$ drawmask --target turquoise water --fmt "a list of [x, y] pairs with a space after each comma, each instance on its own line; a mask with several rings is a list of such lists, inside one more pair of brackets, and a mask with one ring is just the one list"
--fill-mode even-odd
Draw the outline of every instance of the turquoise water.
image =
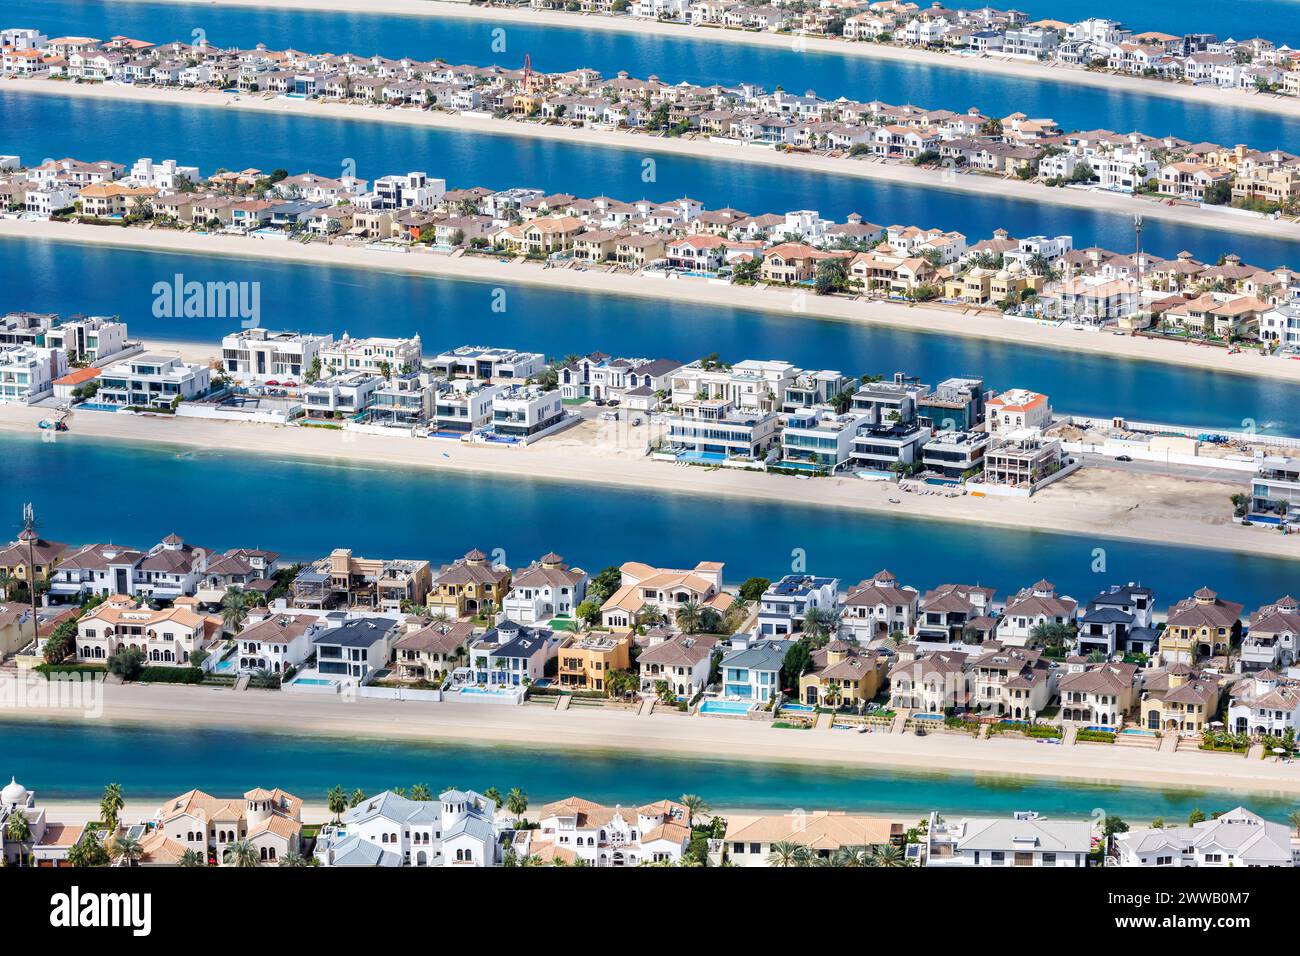
[[128, 801], [164, 798], [196, 787], [217, 795], [239, 794], [253, 787], [282, 787], [310, 802], [323, 803], [326, 792], [336, 784], [373, 793], [385, 788], [425, 783], [431, 787], [522, 788], [533, 807], [574, 794], [606, 803], [637, 804], [696, 792], [717, 808], [830, 809], [922, 815], [935, 808], [951, 813], [996, 814], [1032, 809], [1051, 817], [1087, 817], [1097, 807], [1130, 820], [1183, 818], [1196, 806], [1207, 813], [1244, 803], [1265, 815], [1282, 821], [1294, 804], [1283, 798], [1266, 794], [1243, 796], [1223, 791], [1163, 790], [981, 775], [925, 774], [812, 766], [770, 765], [595, 752], [546, 752], [447, 744], [282, 736], [219, 730], [187, 729], [181, 732], [74, 724], [0, 723], [0, 773], [12, 774], [47, 800], [97, 798], [108, 781], [120, 783]]
[[505, 312], [493, 312], [494, 285], [399, 275], [375, 270], [318, 267], [13, 240], [0, 242], [0, 287], [6, 290], [1, 308], [47, 312], [121, 315], [136, 337], [218, 342], [230, 323], [208, 319], [156, 319], [151, 314], [153, 284], [181, 272], [187, 280], [258, 282], [263, 326], [368, 336], [420, 334], [427, 350], [483, 341], [560, 356], [597, 350], [618, 355], [669, 357], [685, 361], [717, 351], [724, 359], [783, 358], [805, 368], [837, 368], [851, 374], [909, 372], [932, 384], [952, 375], [982, 375], [990, 388], [1027, 387], [1048, 393], [1058, 411], [1230, 429], [1251, 418], [1265, 432], [1300, 435], [1300, 387], [1260, 379], [979, 340], [812, 319], [804, 315], [704, 307], [684, 302], [626, 298], [505, 285]]
[[[655, 155], [654, 183], [644, 182], [643, 154], [630, 136], [627, 148], [597, 147], [495, 134], [436, 130], [390, 123], [269, 114], [205, 107], [15, 94], [0, 87], [0, 116], [4, 117], [4, 150], [34, 163], [48, 156], [105, 159], [128, 164], [143, 155], [195, 164], [207, 175], [219, 168], [278, 168], [340, 176], [345, 160], [354, 163], [356, 175], [369, 179], [398, 170], [420, 169], [460, 187], [476, 185], [494, 188], [528, 186], [585, 196], [604, 194], [630, 201], [645, 197], [662, 201], [689, 195], [711, 208], [734, 207], [754, 214], [811, 208], [839, 221], [853, 211], [878, 224], [906, 224], [959, 230], [973, 239], [986, 238], [999, 226], [1018, 236], [1069, 234], [1079, 248], [1095, 245], [1122, 251], [1135, 247], [1130, 215], [809, 172], [669, 155]], [[1205, 262], [1232, 251], [1260, 267], [1300, 264], [1300, 243], [1255, 234], [1195, 228], [1148, 217], [1143, 230], [1143, 248], [1169, 258], [1186, 249]]]
[[[992, 75], [953, 64], [925, 66], [714, 42], [706, 30], [683, 31], [682, 37], [660, 38], [587, 30], [576, 17], [571, 27], [556, 28], [503, 22], [227, 8], [212, 5], [44, 0], [36, 4], [5, 0], [0, 5], [0, 24], [42, 27], [50, 36], [73, 34], [101, 37], [124, 34], [156, 41], [191, 40], [193, 29], [203, 29], [212, 44], [250, 46], [262, 41], [273, 47], [425, 58], [440, 56], [454, 61], [518, 67], [528, 53], [535, 69], [550, 72], [589, 66], [611, 76], [622, 69], [642, 78], [653, 74], [668, 82], [721, 83], [755, 82], [801, 92], [811, 88], [824, 96], [914, 104], [961, 111], [975, 105], [996, 116], [1019, 110], [1034, 116], [1051, 116], [1067, 127], [1089, 129], [1101, 125], [1124, 133], [1135, 128], [1153, 135], [1174, 134], [1193, 141], [1244, 142], [1259, 148], [1283, 147], [1300, 139], [1300, 121], [1229, 108], [1218, 108], [1066, 84]], [[1300, 16], [1296, 4], [1249, 0], [1233, 3], [1176, 4], [1166, 0], [1136, 8], [1119, 0], [1063, 0], [1037, 0], [1027, 9], [1034, 15], [1068, 19], [1112, 15], [1140, 28], [1169, 32], [1218, 31], [1223, 36], [1268, 36], [1295, 44], [1300, 37]], [[493, 48], [495, 28], [504, 30], [505, 51]]]
[[[114, 541], [146, 547], [172, 532], [207, 548], [266, 547], [297, 560], [318, 557], [340, 546], [364, 555], [447, 561], [471, 549], [504, 548], [504, 562], [516, 567], [554, 549], [575, 565], [594, 570], [633, 559], [667, 567], [689, 567], [701, 560], [725, 561], [727, 582], [785, 574], [794, 559], [805, 560], [808, 570], [854, 583], [886, 565], [904, 582], [924, 589], [951, 580], [995, 586], [1003, 594], [1046, 576], [1063, 592], [1085, 600], [1109, 582], [1140, 581], [1156, 589], [1159, 604], [1172, 603], [1206, 582], [1226, 597], [1252, 607], [1295, 589], [1296, 563], [1156, 544], [1013, 530], [746, 500], [722, 503], [712, 497], [560, 483], [516, 477], [438, 474], [433, 450], [430, 469], [411, 469], [99, 441], [77, 435], [75, 420], [71, 432], [48, 444], [34, 435], [0, 435], [5, 480], [0, 485], [0, 520], [17, 523], [23, 502], [33, 501], [45, 537], [64, 542]], [[103, 508], [70, 508], [92, 491], [112, 504]]]

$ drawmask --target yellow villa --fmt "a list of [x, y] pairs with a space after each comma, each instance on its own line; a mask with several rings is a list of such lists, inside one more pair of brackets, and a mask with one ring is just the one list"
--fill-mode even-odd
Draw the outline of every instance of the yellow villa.
[[426, 603], [433, 612], [443, 611], [456, 618], [482, 613], [489, 601], [493, 608], [500, 608], [511, 587], [512, 572], [509, 568], [493, 566], [489, 558], [480, 550], [474, 549], [450, 565], [444, 566], [434, 581]]
[[878, 695], [883, 685], [887, 670], [887, 660], [876, 653], [862, 650], [857, 646], [844, 641], [836, 640], [813, 653], [813, 668], [801, 676], [799, 682], [799, 700], [809, 705], [834, 707], [843, 706], [857, 707], [868, 703]]
[[1226, 654], [1234, 644], [1238, 643], [1241, 635], [1241, 604], [1222, 600], [1213, 590], [1203, 586], [1190, 598], [1185, 599], [1170, 609], [1166, 627], [1159, 638], [1159, 653], [1162, 663], [1193, 665], [1202, 658]]
[[602, 691], [606, 689], [606, 678], [612, 670], [630, 670], [630, 633], [617, 634], [612, 632], [594, 631], [569, 637], [561, 646], [558, 652], [558, 678], [560, 686], [572, 689]]
[[1142, 724], [1145, 728], [1171, 733], [1198, 734], [1204, 731], [1217, 712], [1221, 687], [1215, 677], [1195, 671], [1185, 664], [1175, 664], [1162, 671], [1149, 672], [1144, 681], [1145, 691], [1140, 707]]

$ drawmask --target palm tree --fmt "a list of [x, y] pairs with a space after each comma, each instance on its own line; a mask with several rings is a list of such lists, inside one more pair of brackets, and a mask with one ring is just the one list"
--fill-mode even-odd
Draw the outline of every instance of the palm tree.
[[348, 802], [350, 807], [356, 807], [366, 799], [366, 794], [359, 788], [354, 790]]
[[110, 783], [104, 789], [100, 803], [101, 822], [105, 824], [110, 830], [116, 830], [121, 811], [124, 806], [124, 797], [122, 787], [117, 783]]
[[687, 809], [688, 815], [688, 827], [693, 828], [695, 819], [697, 815], [702, 815], [709, 812], [710, 808], [705, 800], [700, 796], [693, 794], [683, 794], [678, 801]]
[[701, 616], [701, 607], [699, 603], [693, 600], [689, 600], [681, 605], [676, 612], [676, 623], [687, 634], [694, 634], [699, 625]]
[[247, 616], [247, 612], [249, 605], [248, 597], [242, 589], [234, 586], [229, 586], [222, 598], [220, 614], [224, 625], [232, 633], [238, 632]]
[[134, 866], [143, 855], [143, 848], [136, 838], [124, 834], [115, 838], [110, 846], [110, 857], [116, 861], [126, 860], [128, 866]]
[[198, 851], [192, 849], [188, 849], [183, 852], [177, 864], [182, 867], [202, 867], [207, 865], [206, 859], [204, 855]]
[[252, 843], [246, 840], [231, 842], [227, 847], [224, 854], [224, 861], [227, 865], [242, 868], [256, 867], [260, 865], [257, 850]]
[[505, 804], [506, 808], [511, 814], [517, 818], [522, 816], [528, 807], [528, 802], [526, 793], [517, 787], [511, 789], [506, 797]]
[[499, 789], [493, 786], [488, 788], [484, 792], [484, 796], [493, 801], [499, 811], [504, 802], [504, 798]]
[[838, 614], [829, 609], [815, 607], [809, 609], [805, 616], [803, 628], [804, 632], [815, 640], [832, 634], [838, 626]]
[[802, 867], [808, 864], [810, 853], [806, 846], [790, 841], [777, 841], [771, 844], [770, 851], [767, 861], [768, 866], [781, 868]]
[[31, 839], [31, 830], [29, 821], [25, 813], [21, 810], [14, 810], [6, 820], [4, 830], [4, 840], [19, 844], [19, 860], [23, 858], [24, 854], [22, 845]]
[[867, 857], [866, 865], [876, 867], [905, 867], [911, 865], [911, 861], [907, 860], [905, 850], [900, 846], [893, 844], [888, 844], [873, 849]]
[[311, 865], [310, 861], [296, 851], [291, 851], [279, 860], [278, 866], [283, 867], [306, 867]]
[[337, 785], [327, 793], [327, 809], [334, 815], [336, 824], [340, 821], [341, 815], [344, 811], [348, 809], [348, 802], [344, 791], [341, 785]]
[[429, 788], [427, 784], [417, 783], [412, 788], [409, 796], [412, 801], [427, 802], [432, 800], [432, 796]]
[[1288, 819], [1292, 826], [1296, 828], [1297, 835], [1300, 835], [1300, 810], [1290, 812]]

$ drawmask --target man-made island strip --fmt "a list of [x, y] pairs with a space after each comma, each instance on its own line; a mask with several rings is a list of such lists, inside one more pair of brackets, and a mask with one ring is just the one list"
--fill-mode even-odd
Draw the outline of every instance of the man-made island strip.
[[816, 296], [809, 290], [756, 285], [717, 284], [690, 276], [673, 279], [587, 269], [545, 268], [537, 261], [504, 262], [496, 256], [446, 255], [411, 246], [410, 253], [376, 252], [361, 244], [271, 241], [230, 234], [205, 234], [146, 228], [117, 228], [65, 222], [0, 218], [0, 239], [44, 240], [182, 254], [258, 259], [371, 269], [500, 285], [515, 283], [609, 295], [644, 297], [713, 306], [870, 324], [944, 335], [954, 335], [1183, 366], [1218, 372], [1257, 376], [1283, 382], [1300, 382], [1300, 363], [1266, 356], [1249, 349], [1230, 355], [1223, 349], [1138, 336], [1118, 336], [1074, 331], [1064, 326], [1049, 326], [994, 317], [991, 313], [829, 296]]
[[[1032, 498], [920, 495], [901, 496], [893, 482], [865, 482], [844, 476], [805, 481], [792, 475], [734, 469], [680, 468], [646, 456], [646, 428], [626, 430], [618, 423], [590, 422], [522, 448], [458, 443], [448, 448], [430, 440], [288, 425], [218, 421], [158, 414], [109, 413], [73, 410], [71, 434], [57, 436], [60, 442], [85, 437], [285, 457], [289, 456], [452, 472], [519, 476], [584, 485], [589, 484], [843, 509], [849, 511], [1085, 536], [1161, 543], [1275, 558], [1300, 559], [1300, 537], [1273, 534], [1232, 522], [1228, 502], [1237, 485], [1154, 474], [1135, 475], [1102, 468], [1084, 469], [1037, 492]], [[32, 435], [49, 409], [0, 404], [0, 431]]]
[[0, 91], [240, 110], [262, 113], [397, 124], [461, 132], [515, 136], [638, 152], [771, 166], [800, 172], [838, 175], [1022, 201], [1054, 204], [1098, 212], [1172, 221], [1181, 225], [1256, 235], [1267, 234], [1283, 240], [1300, 242], [1300, 222], [1201, 205], [1171, 204], [1113, 191], [1052, 188], [1031, 181], [978, 175], [897, 163], [848, 159], [705, 139], [658, 136], [607, 128], [561, 126], [522, 120], [500, 119], [488, 114], [433, 111], [417, 108], [395, 108], [361, 103], [327, 101], [182, 88], [139, 87], [125, 84], [73, 83], [44, 79], [13, 78], [0, 82]]
[[[1089, 86], [1115, 92], [1174, 99], [1214, 106], [1261, 111], [1300, 118], [1300, 98], [1265, 94], [1246, 90], [1193, 85], [994, 56], [962, 56], [936, 52], [927, 49], [867, 42], [848, 42], [838, 38], [738, 29], [690, 27], [685, 24], [620, 16], [501, 6], [474, 5], [450, 0], [279, 0], [273, 5], [267, 0], [219, 0], [218, 6], [379, 15], [419, 16], [482, 21], [488, 24], [516, 23], [604, 32], [616, 32], [697, 42], [738, 44], [819, 54], [858, 57], [956, 70], [983, 72], [1032, 80]], [[154, 0], [192, 8], [192, 0]]]

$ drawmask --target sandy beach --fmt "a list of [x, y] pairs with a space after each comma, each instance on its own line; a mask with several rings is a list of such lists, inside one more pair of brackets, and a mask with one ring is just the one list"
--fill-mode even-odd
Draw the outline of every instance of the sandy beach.
[[[479, 704], [400, 702], [203, 687], [120, 685], [104, 684], [104, 711], [97, 723], [170, 727], [229, 727], [253, 731], [428, 742], [443, 741], [546, 749], [550, 751], [641, 752], [683, 758], [1054, 778], [1105, 783], [1300, 794], [1300, 772], [1292, 765], [1200, 751], [1191, 744], [1172, 754], [1142, 748], [1090, 745], [1054, 746], [1002, 737], [978, 741], [964, 735], [860, 734], [818, 729], [800, 732], [776, 730], [761, 722], [674, 714], [640, 716], [631, 711], [587, 708], [554, 711], [540, 706], [517, 707]], [[5, 719], [88, 719], [71, 710], [0, 709]], [[275, 786], [275, 781], [253, 781], [248, 785]]]
[[[229, 422], [167, 416], [74, 411], [68, 433], [56, 436], [60, 443], [91, 438], [365, 464], [554, 481], [581, 486], [596, 485], [842, 509], [848, 511], [1084, 536], [1088, 542], [1113, 539], [1155, 542], [1273, 558], [1300, 559], [1300, 538], [1231, 523], [1229, 496], [1242, 485], [1150, 474], [1137, 475], [1101, 468], [1085, 468], [1028, 498], [921, 495], [900, 492], [894, 484], [843, 477], [803, 480], [790, 476], [730, 469], [679, 467], [645, 457], [645, 429], [627, 428], [624, 423], [587, 422], [523, 449], [290, 426]], [[36, 424], [49, 410], [0, 404], [0, 431], [36, 434]]]
[[[545, 269], [536, 263], [507, 263], [494, 256], [450, 256], [416, 248], [406, 254], [378, 252], [356, 245], [270, 241], [230, 235], [209, 235], [137, 228], [112, 228], [71, 223], [0, 219], [0, 238], [49, 240], [174, 253], [374, 269], [396, 273], [504, 285], [516, 283], [597, 294], [696, 302], [701, 305], [886, 326], [933, 334], [954, 335], [1126, 359], [1159, 362], [1224, 373], [1260, 376], [1282, 382], [1300, 382], [1300, 362], [1263, 356], [1249, 349], [1232, 356], [1222, 349], [1188, 343], [1096, 333], [1010, 320], [984, 310], [922, 306], [814, 295], [780, 287], [746, 287], [712, 283], [701, 279], [667, 279], [597, 270]], [[214, 340], [227, 329], [213, 327]], [[151, 304], [141, 301], [141, 311]]]
[[[1145, 217], [1221, 231], [1273, 236], [1290, 241], [1300, 241], [1300, 222], [1238, 214], [1221, 209], [1182, 205], [1177, 206], [1112, 192], [1053, 188], [1017, 179], [962, 173], [946, 181], [942, 171], [905, 164], [855, 160], [800, 153], [778, 152], [770, 148], [697, 139], [659, 137], [619, 130], [542, 124], [530, 121], [497, 119], [489, 115], [438, 112], [316, 100], [271, 98], [246, 94], [237, 98], [224, 92], [64, 82], [44, 79], [11, 79], [0, 83], [0, 91], [224, 109], [321, 118], [390, 123], [456, 132], [522, 137], [654, 154], [769, 166], [796, 171], [847, 176], [910, 186], [1062, 206], [1129, 216], [1139, 212]], [[447, 176], [451, 170], [433, 168], [431, 174]], [[401, 157], [393, 157], [394, 168], [403, 168]], [[1005, 224], [990, 221], [987, 232]], [[468, 181], [450, 184], [460, 187], [476, 185]], [[870, 220], [870, 208], [859, 211]], [[106, 157], [76, 157], [88, 161]], [[1267, 268], [1284, 263], [1260, 263]], [[175, 158], [185, 162], [183, 150]]]
[[[1131, 94], [1175, 99], [1213, 106], [1255, 110], [1289, 116], [1300, 116], [1300, 99], [1268, 96], [1245, 91], [1202, 87], [996, 57], [971, 57], [889, 45], [823, 38], [636, 20], [626, 17], [538, 10], [472, 6], [467, 3], [441, 0], [278, 0], [273, 4], [265, 0], [214, 0], [214, 5], [230, 7], [271, 7], [286, 10], [434, 17], [478, 21], [493, 25], [515, 23], [603, 32], [625, 33], [707, 43], [739, 44], [790, 51], [884, 60], [898, 63], [989, 73], [1031, 80], [1074, 84]], [[823, 95], [853, 95], [870, 99], [870, 92], [820, 91]], [[194, 0], [161, 0], [192, 7]], [[485, 30], [484, 50], [491, 41]], [[664, 77], [670, 83], [679, 78]]]

